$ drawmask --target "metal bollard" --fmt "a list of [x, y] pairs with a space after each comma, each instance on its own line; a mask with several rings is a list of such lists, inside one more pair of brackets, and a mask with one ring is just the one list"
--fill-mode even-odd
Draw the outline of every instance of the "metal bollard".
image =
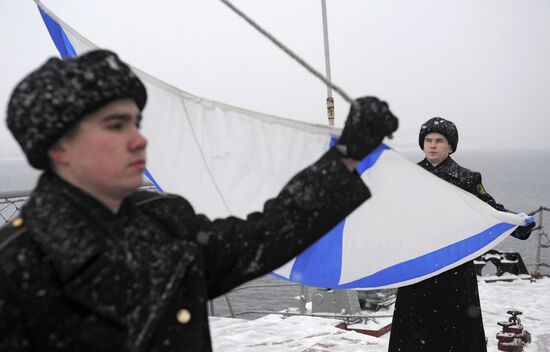
[[504, 321], [498, 322], [498, 326], [502, 326], [502, 332], [498, 332], [496, 336], [498, 340], [498, 351], [515, 352], [522, 352], [525, 345], [531, 342], [531, 336], [529, 332], [524, 329], [520, 319], [518, 316], [522, 314], [520, 310], [511, 309], [507, 313], [511, 315], [508, 321]]

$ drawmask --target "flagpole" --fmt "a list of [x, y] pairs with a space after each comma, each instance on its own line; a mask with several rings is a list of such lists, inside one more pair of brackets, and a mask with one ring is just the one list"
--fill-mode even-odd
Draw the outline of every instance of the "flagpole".
[[[331, 77], [330, 55], [329, 48], [328, 29], [328, 25], [326, 5], [326, 0], [321, 0], [322, 9], [323, 31], [324, 44], [325, 66], [325, 74], [328, 82], [332, 82]], [[329, 126], [334, 126], [334, 100], [332, 94], [332, 88], [330, 84], [327, 84], [327, 97], [326, 101], [328, 122]]]
[[[332, 85], [330, 59], [329, 45], [328, 34], [328, 26], [326, 6], [326, 0], [321, 0], [322, 13], [323, 31], [324, 46], [325, 66], [325, 72], [327, 91], [327, 98], [326, 100], [328, 123], [329, 126], [334, 126], [334, 101], [332, 93]], [[308, 286], [301, 284], [300, 287], [300, 299], [299, 310], [302, 315], [306, 312], [306, 305], [309, 294], [308, 293]]]

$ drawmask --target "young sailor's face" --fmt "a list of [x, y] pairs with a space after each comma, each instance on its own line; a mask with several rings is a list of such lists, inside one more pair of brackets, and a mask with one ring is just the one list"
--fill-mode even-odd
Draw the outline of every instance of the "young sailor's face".
[[119, 99], [106, 105], [83, 118], [76, 127], [59, 140], [57, 148], [62, 150], [61, 163], [69, 176], [69, 180], [93, 195], [102, 194], [107, 194], [114, 197], [124, 197], [141, 185], [146, 162], [145, 152], [147, 141], [139, 129], [141, 118], [141, 114], [135, 102], [130, 99]]
[[439, 133], [433, 132], [426, 135], [424, 139], [424, 146], [423, 150], [428, 161], [434, 166], [440, 163], [446, 159], [452, 151], [452, 149], [448, 141], [445, 136]]

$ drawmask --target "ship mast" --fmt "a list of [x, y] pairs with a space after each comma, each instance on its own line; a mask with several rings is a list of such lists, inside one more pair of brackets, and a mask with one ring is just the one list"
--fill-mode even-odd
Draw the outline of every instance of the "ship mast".
[[[332, 82], [331, 76], [330, 55], [329, 47], [328, 30], [328, 25], [326, 5], [326, 0], [321, 0], [322, 12], [323, 32], [324, 44], [325, 66], [325, 75], [328, 82]], [[334, 100], [332, 94], [332, 88], [331, 84], [327, 83], [327, 97], [326, 101], [328, 122], [329, 126], [334, 126]]]

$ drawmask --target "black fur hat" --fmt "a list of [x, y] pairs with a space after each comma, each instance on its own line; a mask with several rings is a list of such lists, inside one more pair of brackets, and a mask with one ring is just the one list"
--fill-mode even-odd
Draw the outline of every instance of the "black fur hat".
[[456, 151], [458, 142], [458, 131], [455, 124], [450, 121], [440, 117], [435, 117], [423, 123], [420, 129], [419, 136], [419, 145], [422, 150], [424, 149], [424, 140], [426, 135], [434, 132], [439, 133], [446, 137], [452, 149], [452, 153]]
[[115, 53], [105, 50], [95, 50], [73, 59], [62, 60], [57, 58], [51, 58], [41, 66], [23, 79], [15, 88], [9, 101], [6, 121], [9, 129], [22, 148], [30, 164], [37, 169], [47, 169], [49, 164], [47, 153], [49, 148], [84, 116], [117, 99], [130, 98], [134, 100], [141, 111], [144, 107], [147, 99], [146, 90], [143, 84], [131, 70]]

